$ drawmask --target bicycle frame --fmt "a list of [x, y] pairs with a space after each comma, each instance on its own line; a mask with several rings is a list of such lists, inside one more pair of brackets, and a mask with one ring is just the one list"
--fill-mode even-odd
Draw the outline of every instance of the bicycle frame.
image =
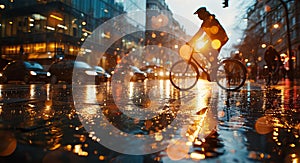
[[214, 65], [210, 65], [212, 66], [209, 68], [205, 68], [202, 66], [201, 65], [194, 56], [194, 54], [200, 54], [198, 53], [202, 54], [201, 51], [195, 51], [193, 47], [192, 49], [193, 49], [191, 54], [188, 60], [187, 61], [189, 65], [192, 62], [196, 64], [198, 68], [199, 68], [207, 75], [207, 79], [208, 81], [212, 81], [216, 79], [212, 78], [211, 77], [210, 72], [213, 70], [218, 68], [219, 64], [220, 63], [224, 60], [226, 59], [220, 59], [218, 60], [218, 64]]
[[[170, 78], [172, 85], [176, 88], [180, 90], [188, 90], [194, 87], [200, 77], [205, 77], [202, 79], [210, 81], [215, 81], [222, 88], [229, 91], [236, 90], [243, 86], [246, 80], [246, 68], [244, 64], [238, 60], [234, 59], [227, 59], [229, 58], [219, 60], [214, 64], [213, 62], [211, 66], [207, 67], [205, 62], [207, 61], [210, 63], [212, 62], [208, 61], [206, 56], [202, 56], [202, 52], [195, 51], [193, 47], [193, 50], [183, 49], [180, 54], [183, 59], [178, 61], [173, 64], [170, 70]], [[195, 57], [195, 54], [200, 54], [201, 58]], [[190, 52], [186, 55], [185, 53], [186, 51]], [[187, 74], [186, 79], [183, 77]], [[181, 67], [185, 65], [187, 67]], [[189, 75], [192, 74], [192, 77]]]

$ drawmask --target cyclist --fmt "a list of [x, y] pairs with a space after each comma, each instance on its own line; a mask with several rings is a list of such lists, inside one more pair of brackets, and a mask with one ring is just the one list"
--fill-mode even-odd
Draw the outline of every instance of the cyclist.
[[264, 54], [264, 59], [268, 68], [269, 72], [273, 72], [273, 70], [275, 70], [277, 66], [282, 66], [280, 65], [281, 64], [277, 65], [278, 62], [281, 62], [279, 53], [278, 53], [274, 47], [270, 45], [266, 50]]
[[[264, 54], [264, 59], [266, 63], [267, 67], [268, 73], [277, 73], [275, 72], [273, 71], [278, 71], [280, 67], [281, 66], [282, 66], [280, 58], [280, 55], [273, 46], [269, 45]], [[269, 77], [270, 79], [270, 76]]]
[[[195, 48], [197, 45], [197, 40], [203, 36], [203, 34], [207, 34], [205, 35], [208, 36], [209, 47], [206, 49], [201, 49], [201, 51], [205, 56], [210, 61], [212, 65], [217, 65], [218, 58], [217, 60], [217, 58], [222, 47], [227, 43], [228, 39], [226, 32], [220, 23], [216, 18], [215, 15], [211, 14], [205, 7], [201, 7], [193, 14], [197, 14], [199, 19], [203, 21], [198, 32], [186, 43], [188, 44]], [[215, 72], [210, 73], [215, 75]]]

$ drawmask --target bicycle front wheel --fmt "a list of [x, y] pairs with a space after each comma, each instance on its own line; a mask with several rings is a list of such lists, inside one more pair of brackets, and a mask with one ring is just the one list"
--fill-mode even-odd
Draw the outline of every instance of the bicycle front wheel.
[[171, 84], [176, 88], [182, 91], [185, 91], [190, 89], [194, 87], [198, 80], [199, 74], [199, 72], [196, 65], [193, 63], [192, 62], [188, 63], [188, 62], [184, 60], [180, 60], [182, 61], [179, 61], [174, 64], [173, 65], [170, 70], [169, 76]]
[[216, 81], [219, 86], [223, 89], [227, 90], [228, 91], [234, 91], [239, 89], [245, 84], [246, 78], [246, 69], [245, 67], [240, 61], [231, 59], [226, 59], [228, 60], [223, 60], [219, 65], [217, 71], [217, 79]]

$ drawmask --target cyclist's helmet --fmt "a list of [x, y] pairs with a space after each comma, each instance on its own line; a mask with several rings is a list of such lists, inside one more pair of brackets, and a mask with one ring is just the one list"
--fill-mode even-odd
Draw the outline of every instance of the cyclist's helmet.
[[198, 10], [193, 13], [195, 14], [201, 14], [207, 12], [206, 7], [201, 7], [197, 9]]
[[206, 7], [201, 7], [197, 9], [198, 10], [194, 12], [194, 14], [198, 14], [198, 17], [201, 19], [207, 19], [210, 15], [210, 14], [206, 9]]

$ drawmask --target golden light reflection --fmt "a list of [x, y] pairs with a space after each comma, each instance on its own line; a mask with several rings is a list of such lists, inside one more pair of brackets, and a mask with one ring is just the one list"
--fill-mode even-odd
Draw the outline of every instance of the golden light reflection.
[[199, 94], [198, 96], [201, 98], [197, 98], [196, 105], [196, 106], [199, 110], [200, 107], [200, 109], [205, 108], [208, 106], [208, 99], [210, 95], [211, 97], [211, 88], [209, 86], [209, 82], [206, 80], [199, 80], [197, 84], [197, 87]]
[[211, 45], [213, 49], [219, 49], [221, 47], [221, 43], [220, 40], [216, 39], [214, 39], [213, 41], [212, 39]]
[[166, 151], [168, 156], [171, 160], [180, 160], [188, 156], [190, 146], [187, 145], [185, 140], [180, 139], [178, 140], [173, 140], [176, 142], [171, 142], [168, 146]]
[[196, 39], [195, 48], [196, 50], [197, 48], [197, 52], [198, 51], [206, 46], [208, 42], [208, 40], [205, 40], [204, 37], [200, 37], [197, 41]]
[[273, 131], [273, 127], [272, 123], [267, 119], [270, 117], [264, 116], [256, 120], [255, 127], [257, 133], [262, 134], [267, 134]]
[[68, 145], [64, 147], [65, 150], [70, 151], [72, 150], [72, 145]]
[[180, 55], [183, 59], [188, 60], [189, 59], [191, 55], [193, 50], [192, 47], [191, 47], [188, 45], [184, 45], [180, 47], [179, 52]]
[[55, 150], [59, 148], [60, 146], [61, 148], [61, 144], [56, 144], [52, 147], [48, 149], [51, 150]]
[[60, 17], [52, 14], [51, 13], [50, 17], [58, 20], [61, 21], [64, 19]]
[[164, 98], [171, 98], [171, 86], [169, 80], [165, 82], [166, 86], [165, 84], [165, 89], [166, 97]]
[[36, 90], [35, 92], [36, 88], [36, 85], [32, 84], [30, 86], [30, 99], [32, 99], [36, 94]]
[[75, 153], [79, 155], [80, 156], [88, 156], [88, 152], [82, 150], [82, 145], [80, 144], [78, 144], [74, 146], [73, 153]]
[[17, 145], [17, 141], [13, 133], [12, 133], [8, 131], [0, 131], [0, 156], [8, 156], [12, 154], [13, 154], [13, 153], [16, 149]]
[[2, 95], [3, 85], [0, 85], [0, 98], [2, 98], [3, 94]]
[[129, 97], [131, 100], [134, 96], [134, 83], [133, 82], [129, 82]]
[[162, 141], [163, 140], [163, 136], [162, 133], [158, 132], [156, 132], [155, 135], [155, 140], [158, 141]]
[[[46, 100], [48, 100], [52, 99], [52, 94], [50, 92], [50, 86], [48, 83], [46, 86]], [[52, 104], [51, 103], [51, 105], [52, 105]]]
[[195, 153], [197, 152], [193, 152], [190, 154], [190, 158], [193, 159], [197, 160], [201, 160], [205, 159], [205, 154]]
[[101, 155], [97, 158], [101, 161], [105, 160], [105, 156]]
[[218, 117], [221, 118], [225, 117], [225, 111], [221, 110], [219, 111], [218, 112]]
[[96, 91], [97, 93], [95, 86], [91, 86], [90, 85], [86, 86], [86, 92], [84, 96], [85, 98], [85, 102], [90, 103], [96, 103], [97, 99], [96, 98]]
[[299, 163], [299, 159], [297, 158], [293, 158], [292, 161], [292, 163]]

